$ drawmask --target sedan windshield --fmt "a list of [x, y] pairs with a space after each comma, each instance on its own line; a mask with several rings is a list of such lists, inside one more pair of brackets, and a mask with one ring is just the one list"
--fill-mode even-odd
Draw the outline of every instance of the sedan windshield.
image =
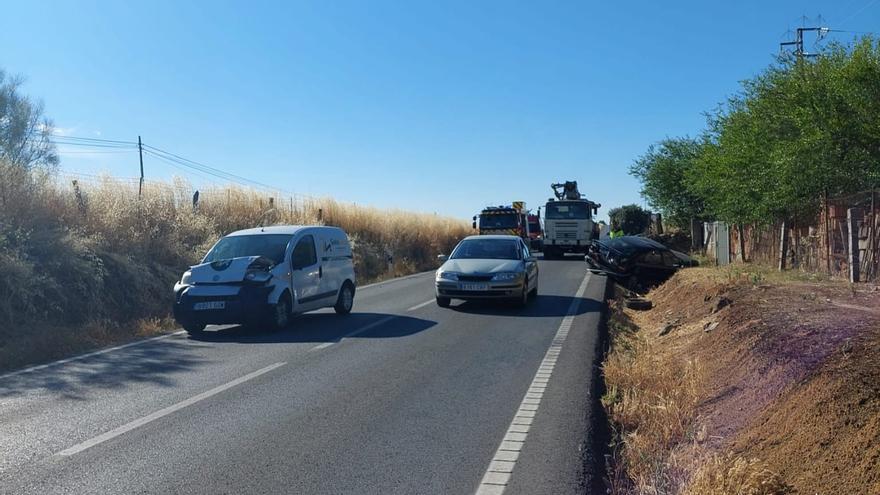
[[508, 259], [513, 260], [520, 259], [520, 251], [518, 241], [505, 239], [469, 239], [461, 242], [452, 253], [450, 259]]
[[287, 246], [291, 239], [291, 235], [257, 235], [231, 236], [221, 239], [209, 252], [203, 259], [203, 263], [207, 263], [232, 258], [254, 256], [260, 256], [268, 258], [276, 265], [283, 262]]

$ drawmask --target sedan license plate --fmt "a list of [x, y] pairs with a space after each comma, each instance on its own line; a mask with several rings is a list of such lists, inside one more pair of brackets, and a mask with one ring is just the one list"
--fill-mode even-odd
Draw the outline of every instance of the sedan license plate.
[[212, 310], [225, 309], [225, 301], [210, 301], [204, 302], [195, 303], [193, 307], [194, 310]]
[[459, 286], [461, 290], [470, 291], [483, 291], [488, 290], [488, 284], [484, 283], [463, 283]]

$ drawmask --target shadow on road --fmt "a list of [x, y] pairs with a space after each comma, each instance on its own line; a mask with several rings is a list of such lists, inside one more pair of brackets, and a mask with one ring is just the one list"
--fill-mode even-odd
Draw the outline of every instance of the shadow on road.
[[97, 391], [121, 389], [134, 384], [148, 384], [171, 387], [176, 386], [175, 376], [196, 370], [213, 362], [203, 350], [210, 343], [272, 344], [279, 343], [333, 342], [349, 336], [360, 338], [392, 338], [412, 335], [436, 325], [435, 321], [381, 313], [355, 313], [345, 316], [318, 312], [297, 316], [289, 328], [278, 332], [268, 332], [262, 329], [233, 326], [205, 332], [197, 337], [164, 339], [122, 349], [4, 378], [0, 382], [0, 399], [24, 395], [35, 392], [49, 392], [62, 398], [84, 401]]
[[580, 300], [577, 309], [573, 314], [578, 315], [593, 312], [601, 311], [604, 306], [600, 301], [586, 298], [578, 298], [570, 296], [544, 295], [538, 295], [524, 308], [517, 307], [509, 302], [500, 300], [477, 300], [458, 302], [454, 300], [451, 309], [460, 312], [474, 314], [480, 314], [504, 317], [547, 317], [566, 316], [573, 301]]
[[74, 361], [64, 364], [17, 375], [10, 376], [0, 380], [0, 398], [7, 398], [35, 391], [47, 391], [64, 398], [76, 400], [85, 400], [88, 393], [96, 390], [108, 390], [121, 389], [133, 384], [151, 384], [171, 387], [175, 386], [174, 376], [194, 369], [207, 363], [205, 359], [196, 355], [196, 349], [184, 342], [165, 339], [154, 343], [148, 343]]
[[294, 318], [290, 326], [282, 331], [271, 332], [259, 327], [233, 326], [190, 336], [190, 339], [206, 342], [229, 342], [255, 344], [294, 343], [318, 343], [333, 342], [357, 332], [356, 338], [391, 338], [408, 336], [425, 330], [435, 325], [436, 322], [412, 317], [380, 313], [354, 313], [344, 316], [340, 316], [333, 313], [307, 313]]

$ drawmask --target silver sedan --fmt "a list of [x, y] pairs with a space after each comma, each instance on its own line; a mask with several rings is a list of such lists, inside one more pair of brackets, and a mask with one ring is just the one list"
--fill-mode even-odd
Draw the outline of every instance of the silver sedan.
[[538, 265], [536, 259], [531, 254], [528, 247], [520, 237], [507, 235], [478, 235], [467, 237], [457, 245], [450, 256], [440, 255], [443, 265], [437, 270], [435, 280], [437, 304], [441, 307], [448, 307], [452, 299], [509, 299], [524, 307], [532, 296], [536, 295], [538, 290]]

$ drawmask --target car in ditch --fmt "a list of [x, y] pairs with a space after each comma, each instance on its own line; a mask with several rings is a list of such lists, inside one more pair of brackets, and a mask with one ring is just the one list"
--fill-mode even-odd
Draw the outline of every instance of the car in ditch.
[[513, 301], [520, 306], [526, 306], [531, 298], [537, 294], [539, 270], [536, 258], [532, 256], [528, 246], [521, 237], [512, 235], [478, 235], [466, 237], [457, 245], [449, 256], [439, 255], [443, 265], [437, 270], [435, 278], [436, 300], [439, 307], [449, 307], [452, 299], [468, 300], [481, 299], [504, 299]]
[[603, 238], [592, 242], [585, 259], [594, 272], [605, 274], [626, 287], [636, 291], [656, 286], [668, 279], [679, 269], [698, 265], [697, 261], [686, 254], [673, 250], [654, 240], [638, 236], [622, 236], [614, 238]]
[[188, 269], [174, 287], [174, 318], [191, 334], [199, 334], [209, 324], [241, 324], [277, 329], [287, 326], [292, 315], [331, 306], [339, 314], [348, 314], [352, 309], [356, 285], [351, 246], [346, 233], [339, 228], [322, 226], [273, 226], [236, 231], [222, 238], [209, 250], [200, 263]]

